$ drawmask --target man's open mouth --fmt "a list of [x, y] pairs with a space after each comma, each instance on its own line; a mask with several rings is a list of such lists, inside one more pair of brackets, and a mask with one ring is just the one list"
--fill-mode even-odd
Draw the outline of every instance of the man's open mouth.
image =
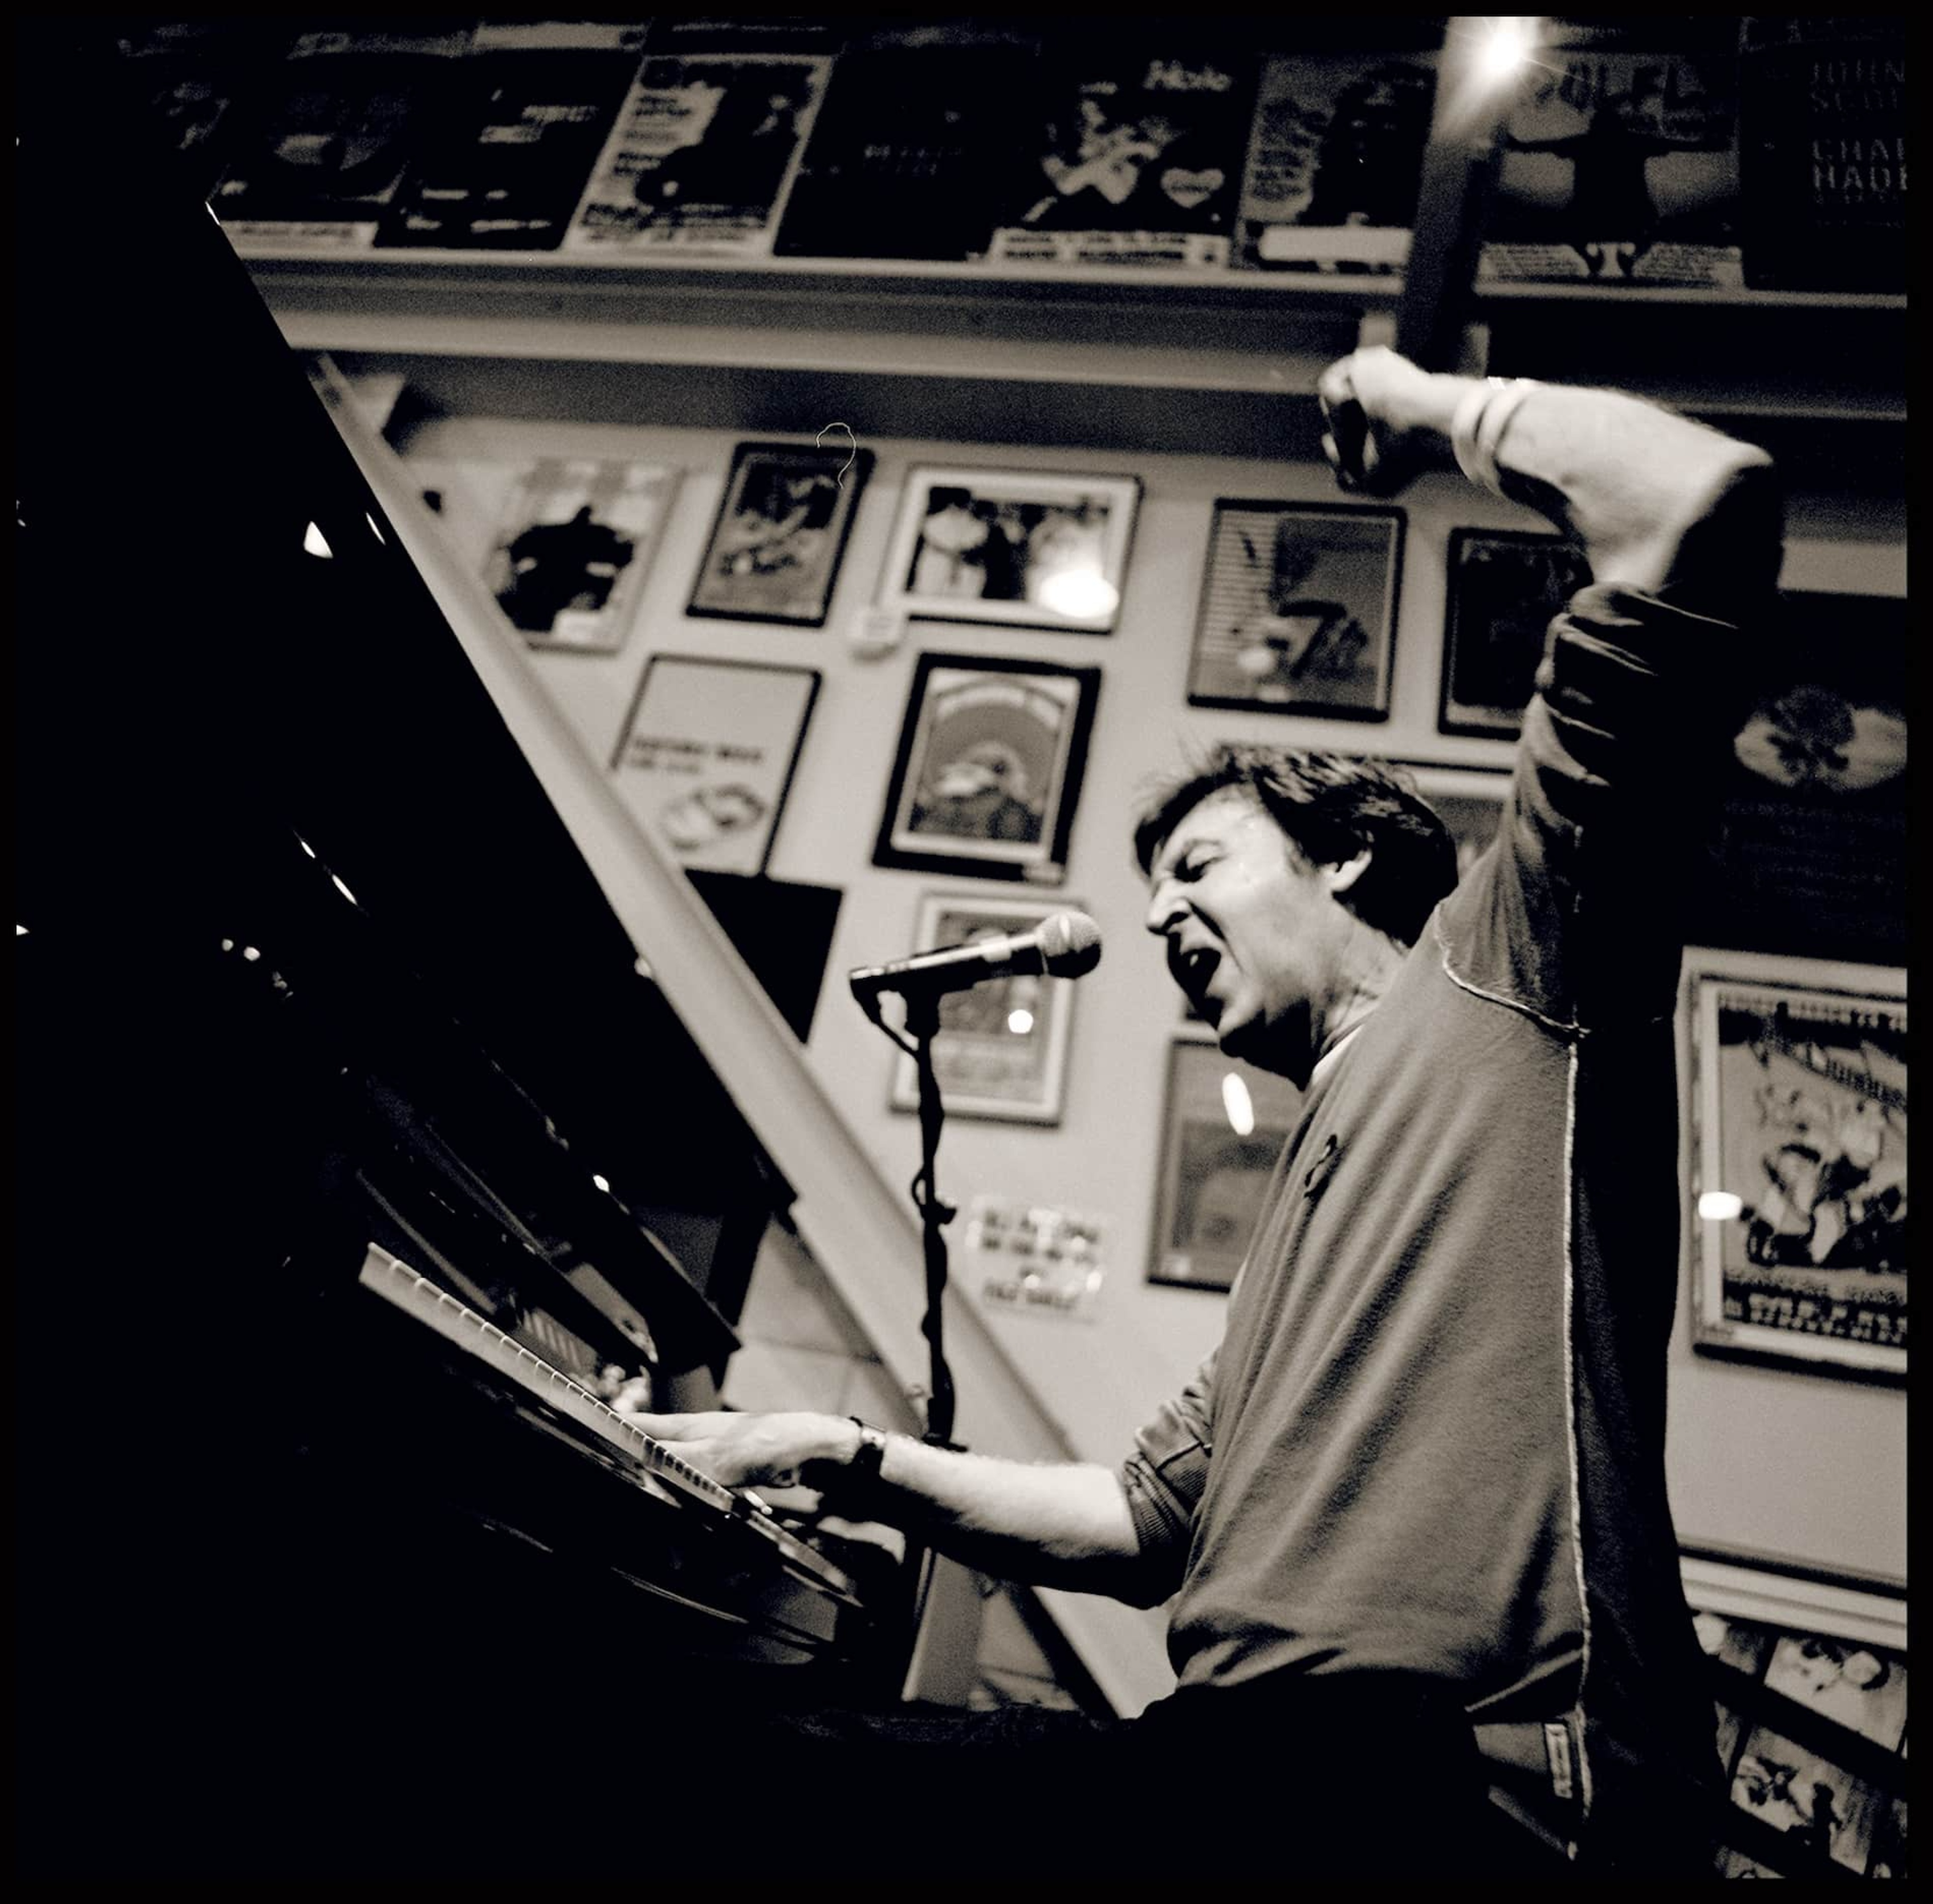
[[1198, 947], [1189, 951], [1171, 950], [1168, 963], [1172, 976], [1196, 1011], [1201, 1011], [1207, 1002], [1207, 989], [1220, 963], [1220, 954], [1209, 947]]

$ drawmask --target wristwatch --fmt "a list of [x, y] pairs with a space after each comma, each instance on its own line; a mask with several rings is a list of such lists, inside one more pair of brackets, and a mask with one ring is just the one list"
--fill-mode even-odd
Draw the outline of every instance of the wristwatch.
[[851, 1417], [859, 1432], [859, 1443], [855, 1455], [846, 1467], [849, 1474], [867, 1482], [876, 1482], [880, 1478], [886, 1445], [886, 1434], [856, 1416]]

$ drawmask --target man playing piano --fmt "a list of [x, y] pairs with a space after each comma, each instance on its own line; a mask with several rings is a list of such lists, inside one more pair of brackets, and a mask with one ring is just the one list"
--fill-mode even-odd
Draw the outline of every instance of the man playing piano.
[[1003, 1719], [994, 1751], [949, 1750], [937, 1720], [818, 1721], [782, 1773], [864, 1809], [852, 1826], [912, 1855], [940, 1818], [957, 1821], [945, 1862], [994, 1858], [973, 1807], [1032, 1808], [1047, 1867], [1075, 1875], [1438, 1873], [1495, 1866], [1485, 1787], [1515, 1781], [1546, 1834], [1601, 1869], [1697, 1869], [1700, 1797], [1716, 1779], [1712, 1710], [1680, 1586], [1663, 1470], [1664, 1361], [1678, 1257], [1672, 1025], [1683, 892], [1694, 872], [1708, 791], [1740, 716], [1745, 644], [1777, 581], [1780, 514], [1766, 458], [1701, 425], [1614, 393], [1432, 374], [1375, 348], [1333, 365], [1321, 382], [1330, 456], [1345, 486], [1378, 486], [1397, 468], [1450, 467], [1541, 512], [1583, 544], [1593, 578], [1554, 624], [1496, 843], [1461, 882], [1441, 824], [1396, 778], [1333, 758], [1225, 749], [1142, 817], [1135, 841], [1171, 971], [1230, 1053], [1288, 1077], [1306, 1092], [1304, 1116], [1279, 1166], [1216, 1353], [1148, 1424], [1121, 1467], [1004, 1463], [813, 1413], [635, 1415], [639, 1425], [728, 1485], [795, 1476], [989, 1573], [1169, 1608], [1177, 1692], [1136, 1719]]

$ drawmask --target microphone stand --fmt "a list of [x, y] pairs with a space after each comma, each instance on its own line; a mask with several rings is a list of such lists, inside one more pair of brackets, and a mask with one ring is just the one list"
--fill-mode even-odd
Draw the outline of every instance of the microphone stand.
[[948, 1276], [948, 1253], [943, 1230], [957, 1212], [937, 1197], [936, 1171], [937, 1151], [944, 1114], [941, 1091], [933, 1061], [932, 1044], [939, 1025], [939, 995], [915, 987], [905, 993], [906, 1032], [896, 1032], [882, 1019], [879, 993], [855, 989], [855, 996], [867, 1017], [891, 1041], [913, 1059], [917, 1080], [922, 1162], [910, 1185], [910, 1195], [921, 1218], [927, 1309], [921, 1328], [929, 1346], [930, 1381], [924, 1440], [932, 1445], [951, 1447], [955, 1403], [954, 1383], [944, 1355], [942, 1299]]
[[[932, 1044], [939, 1025], [939, 994], [912, 987], [905, 994], [906, 1030], [903, 1035], [887, 1025], [881, 1014], [879, 993], [859, 992], [855, 993], [867, 1018], [890, 1040], [913, 1059], [918, 1084], [918, 1113], [921, 1145], [921, 1167], [911, 1183], [910, 1195], [920, 1217], [927, 1308], [921, 1328], [929, 1347], [929, 1388], [922, 1440], [928, 1445], [959, 1450], [951, 1437], [956, 1403], [954, 1383], [943, 1351], [943, 1298], [950, 1271], [948, 1246], [943, 1232], [957, 1211], [939, 1199], [936, 1189], [936, 1158], [944, 1113], [942, 1092], [933, 1060]], [[934, 1555], [908, 1532], [903, 1572], [911, 1589], [906, 1632], [906, 1659], [909, 1671], [930, 1587]]]
[[951, 1446], [955, 1401], [953, 1381], [944, 1355], [942, 1300], [949, 1272], [948, 1251], [943, 1230], [957, 1212], [938, 1199], [935, 1173], [939, 1140], [944, 1115], [941, 1091], [933, 1062], [932, 1041], [939, 1026], [939, 1001], [937, 994], [908, 997], [906, 1020], [918, 1079], [918, 1118], [921, 1142], [921, 1164], [909, 1192], [921, 1221], [927, 1309], [921, 1327], [930, 1350], [930, 1390], [924, 1439], [935, 1446]]

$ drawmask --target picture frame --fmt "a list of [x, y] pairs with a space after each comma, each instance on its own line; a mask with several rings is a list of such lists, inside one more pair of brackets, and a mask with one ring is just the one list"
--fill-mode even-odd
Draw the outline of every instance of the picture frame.
[[1099, 689], [1100, 670], [925, 650], [918, 654], [873, 858], [882, 867], [1059, 885], [1065, 876], [1068, 848]]
[[1408, 773], [1420, 796], [1441, 818], [1450, 833], [1457, 851], [1458, 879], [1462, 880], [1495, 839], [1511, 788], [1511, 775], [1510, 769], [1488, 769], [1408, 760], [1393, 760], [1389, 764]]
[[1185, 1034], [1172, 1039], [1169, 1050], [1153, 1221], [1147, 1279], [1150, 1282], [1227, 1293], [1241, 1266], [1282, 1154], [1300, 1120], [1303, 1094], [1287, 1080], [1225, 1056], [1210, 1037]]
[[1379, 722], [1389, 717], [1405, 512], [1393, 507], [1224, 499], [1215, 502], [1189, 670], [1187, 699], [1192, 706]]
[[1438, 726], [1444, 734], [1515, 739], [1520, 734], [1552, 620], [1590, 579], [1588, 562], [1578, 545], [1558, 534], [1466, 527], [1452, 530], [1446, 554], [1446, 608]]
[[686, 868], [760, 875], [765, 872], [821, 680], [816, 669], [662, 653], [648, 659], [612, 757], [611, 768], [627, 800]]
[[619, 459], [546, 456], [536, 458], [519, 473], [494, 534], [486, 578], [504, 614], [533, 648], [609, 654], [621, 650], [635, 617], [638, 599], [677, 492], [681, 472], [668, 465]]
[[1715, 1551], [1686, 1549], [1680, 1567], [1718, 1716], [1717, 1740], [1726, 1784], [1726, 1803], [1714, 1833], [1719, 1843], [1717, 1875], [1729, 1877], [1904, 1876], [1905, 1778], [1910, 1668], [1906, 1596], [1892, 1583]]
[[1110, 634], [1116, 626], [1142, 487], [1138, 477], [917, 465], [909, 470], [884, 570], [878, 605], [909, 616], [1094, 634]]
[[1904, 597], [1784, 591], [1754, 636], [1754, 671], [1762, 690], [1736, 732], [1721, 775], [1706, 860], [1693, 887], [1688, 935], [1694, 943], [1889, 966], [1907, 963], [1908, 607]]
[[693, 584], [687, 615], [815, 628], [823, 627], [861, 493], [874, 463], [873, 452], [861, 447], [745, 441], [735, 446], [719, 511]]
[[1679, 1038], [1689, 1102], [1686, 1123], [1693, 1347], [1700, 1351], [1872, 1380], [1903, 1381], [1906, 1373], [1906, 995], [1903, 972], [1693, 947], [1685, 954]]
[[[1022, 975], [994, 978], [944, 994], [939, 1001], [939, 1026], [932, 1042], [932, 1060], [948, 1116], [1052, 1125], [1061, 1122], [1075, 989], [1071, 978]], [[1018, 934], [1033, 929], [1070, 902], [1033, 899], [1021, 895], [927, 893], [919, 899], [913, 942], [915, 950], [965, 944], [984, 937]], [[888, 1101], [894, 1111], [914, 1112], [919, 1107], [914, 1059], [903, 1053], [894, 1060]]]

